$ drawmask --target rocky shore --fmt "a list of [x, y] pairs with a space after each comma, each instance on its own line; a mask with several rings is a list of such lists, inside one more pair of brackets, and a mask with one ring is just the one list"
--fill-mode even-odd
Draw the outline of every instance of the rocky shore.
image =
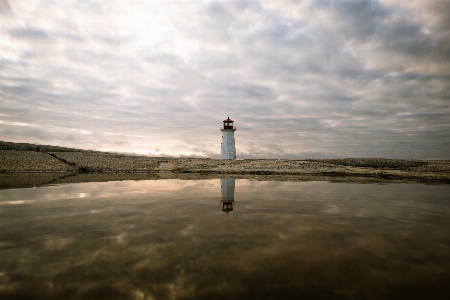
[[0, 186], [21, 185], [34, 185], [46, 182], [66, 182], [69, 177], [72, 182], [135, 179], [170, 178], [218, 178], [222, 177], [245, 178], [252, 178], [268, 180], [317, 180], [371, 182], [381, 182], [410, 181], [434, 184], [450, 184], [450, 160], [420, 160], [398, 159], [366, 158], [327, 159], [315, 160], [252, 159], [236, 160], [226, 160], [203, 158], [179, 158], [135, 156], [70, 149], [66, 150], [59, 148], [57, 152], [45, 146], [41, 146], [38, 153], [37, 148], [29, 147], [34, 150], [19, 150], [5, 149], [0, 146], [0, 170]]

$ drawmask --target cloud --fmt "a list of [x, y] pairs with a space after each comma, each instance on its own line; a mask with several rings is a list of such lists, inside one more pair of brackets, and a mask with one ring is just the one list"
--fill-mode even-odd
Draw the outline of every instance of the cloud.
[[0, 0], [0, 14], [7, 14], [12, 12], [11, 6], [10, 5], [8, 1], [6, 0]]
[[49, 37], [49, 35], [46, 31], [32, 28], [17, 28], [9, 31], [9, 34], [14, 37], [21, 38], [40, 39], [45, 39]]
[[[447, 157], [449, 139], [441, 138], [430, 143], [421, 133], [425, 131], [438, 136], [448, 129], [448, 100], [450, 93], [448, 85], [450, 49], [447, 45], [449, 24], [440, 1], [405, 3], [394, 1], [260, 1], [152, 2], [132, 1], [126, 4], [121, 1], [68, 2], [17, 1], [10, 5], [15, 14], [6, 19], [1, 35], [0, 104], [4, 115], [2, 121], [44, 124], [50, 128], [75, 128], [102, 136], [100, 132], [115, 132], [116, 136], [108, 134], [101, 149], [131, 153], [133, 149], [158, 150], [174, 154], [193, 153], [201, 155], [218, 152], [221, 134], [218, 130], [223, 119], [228, 115], [235, 120], [238, 154], [271, 157], [296, 153], [321, 153], [331, 156], [380, 156]], [[95, 145], [84, 135], [74, 135], [74, 144], [60, 139], [61, 145], [91, 148]], [[3, 140], [25, 142], [19, 135], [4, 135]], [[413, 139], [423, 142], [429, 152], [414, 147]], [[402, 114], [440, 117], [401, 119]], [[121, 146], [115, 143], [115, 139], [125, 141], [127, 136], [135, 136]], [[374, 135], [378, 137], [376, 150], [372, 143]], [[40, 135], [39, 142], [46, 143], [45, 135]]]

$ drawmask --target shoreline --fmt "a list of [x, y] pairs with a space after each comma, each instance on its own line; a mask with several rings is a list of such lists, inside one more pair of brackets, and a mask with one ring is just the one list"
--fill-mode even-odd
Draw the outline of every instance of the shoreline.
[[206, 158], [182, 158], [160, 157], [132, 156], [120, 154], [85, 151], [40, 152], [27, 150], [0, 150], [0, 189], [18, 186], [38, 186], [48, 184], [97, 181], [155, 179], [195, 179], [232, 178], [243, 178], [261, 180], [318, 181], [376, 183], [413, 182], [428, 184], [450, 184], [450, 160], [424, 160], [402, 159], [364, 158], [327, 159], [292, 160], [282, 159], [259, 159], [225, 160]]

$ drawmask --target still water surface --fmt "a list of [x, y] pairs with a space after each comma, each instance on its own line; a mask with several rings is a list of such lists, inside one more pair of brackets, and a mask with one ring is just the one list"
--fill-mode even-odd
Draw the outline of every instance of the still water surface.
[[160, 180], [70, 184], [37, 188], [0, 190], [0, 299], [408, 299], [450, 299], [450, 186], [430, 186], [414, 184], [353, 184], [318, 182], [289, 182], [217, 179], [213, 180]]

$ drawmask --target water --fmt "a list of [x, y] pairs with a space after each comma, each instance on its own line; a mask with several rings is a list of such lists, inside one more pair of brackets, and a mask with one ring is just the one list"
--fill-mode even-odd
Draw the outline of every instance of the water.
[[211, 180], [159, 180], [72, 184], [35, 188], [0, 190], [0, 299], [400, 299], [449, 299], [450, 290], [450, 186], [430, 186], [414, 184], [352, 184], [317, 182], [289, 182], [215, 179]]

